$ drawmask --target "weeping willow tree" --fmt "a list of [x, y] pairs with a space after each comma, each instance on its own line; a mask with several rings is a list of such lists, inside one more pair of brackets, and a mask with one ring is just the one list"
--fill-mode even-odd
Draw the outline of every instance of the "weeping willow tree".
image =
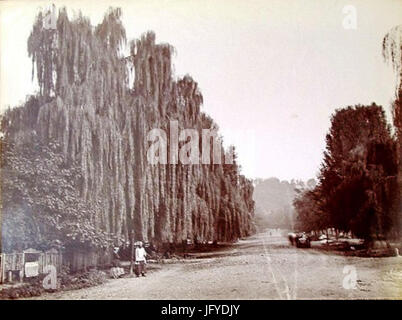
[[[33, 141], [44, 148], [51, 144], [58, 145], [55, 156], [63, 162], [56, 164], [68, 170], [73, 167], [79, 174], [74, 183], [66, 184], [66, 188], [74, 188], [75, 192], [70, 194], [70, 198], [56, 197], [66, 207], [75, 202], [92, 209], [81, 218], [79, 230], [91, 227], [90, 231], [82, 230], [86, 237], [75, 236], [90, 246], [106, 246], [95, 236], [102, 234], [114, 243], [128, 240], [132, 234], [135, 239], [159, 243], [180, 243], [188, 238], [197, 242], [212, 241], [231, 241], [251, 234], [254, 230], [253, 225], [254, 203], [252, 199], [253, 187], [251, 181], [243, 176], [236, 161], [232, 164], [150, 164], [147, 159], [148, 142], [147, 134], [153, 127], [168, 131], [172, 120], [177, 121], [179, 130], [186, 128], [203, 129], [218, 129], [217, 124], [201, 110], [203, 98], [196, 82], [189, 75], [176, 79], [172, 71], [172, 55], [174, 48], [168, 44], [157, 44], [153, 32], [146, 33], [139, 39], [130, 41], [130, 55], [122, 56], [127, 41], [125, 30], [121, 22], [121, 9], [109, 9], [101, 23], [93, 29], [89, 20], [80, 14], [71, 21], [65, 9], [60, 9], [55, 29], [44, 28], [44, 16], [39, 12], [28, 40], [28, 53], [32, 60], [32, 73], [37, 79], [40, 89], [39, 93], [22, 106], [8, 111], [2, 122], [3, 142], [10, 150], [10, 154]], [[40, 206], [47, 215], [65, 215], [62, 210], [55, 210], [38, 201], [42, 184], [61, 181], [52, 176], [56, 169], [28, 185], [36, 192], [29, 204], [33, 208]], [[27, 198], [18, 197], [9, 183], [9, 192], [15, 194], [14, 203], [24, 210]], [[28, 209], [24, 213], [35, 220], [34, 210]], [[2, 219], [13, 219], [13, 210], [3, 210], [9, 214]], [[129, 87], [130, 69], [134, 74], [134, 84]], [[7, 170], [8, 161], [4, 158], [2, 170]], [[18, 166], [9, 172], [18, 175]], [[226, 152], [220, 139], [222, 154]], [[34, 161], [25, 157], [20, 161]], [[19, 240], [13, 238], [16, 246]], [[43, 237], [47, 236], [45, 227]]]
[[393, 121], [398, 143], [398, 160], [399, 164], [398, 183], [400, 187], [400, 193], [399, 200], [400, 204], [399, 217], [399, 223], [396, 232], [400, 234], [402, 229], [402, 24], [391, 29], [384, 37], [382, 47], [384, 60], [392, 65], [396, 78], [396, 83], [395, 100], [393, 104]]

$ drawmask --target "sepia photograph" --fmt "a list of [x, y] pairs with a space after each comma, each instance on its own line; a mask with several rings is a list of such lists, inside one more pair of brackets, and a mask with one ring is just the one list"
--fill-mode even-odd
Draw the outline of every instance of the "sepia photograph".
[[[162, 318], [246, 318], [243, 300], [402, 300], [402, 0], [1, 0], [0, 5], [0, 300], [139, 300], [166, 301], [156, 307], [146, 305]], [[178, 301], [210, 301], [200, 305]]]

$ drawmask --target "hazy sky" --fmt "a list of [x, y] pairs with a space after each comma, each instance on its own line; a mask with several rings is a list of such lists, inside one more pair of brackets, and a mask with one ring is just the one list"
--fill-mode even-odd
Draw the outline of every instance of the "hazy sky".
[[[109, 6], [120, 6], [123, 10], [123, 20], [129, 40], [148, 30], [155, 30], [157, 42], [168, 42], [176, 48], [177, 53], [174, 60], [176, 75], [190, 74], [199, 84], [204, 98], [203, 110], [212, 116], [220, 127], [225, 141], [236, 145], [243, 171], [249, 177], [277, 177], [281, 179], [301, 178], [306, 179], [316, 176], [321, 161], [331, 114], [335, 109], [349, 105], [376, 103], [382, 105], [389, 112], [395, 85], [391, 68], [384, 63], [381, 52], [382, 39], [388, 30], [402, 22], [402, 1], [396, 0], [355, 1], [315, 0], [276, 1], [262, 0], [225, 0], [81, 1], [53, 1], [59, 7], [65, 5], [73, 11], [81, 10], [94, 24], [98, 23]], [[36, 14], [40, 6], [46, 8], [52, 1], [24, 1], [0, 2], [0, 102], [1, 110], [22, 102], [27, 94], [35, 92], [35, 85], [31, 83], [31, 62], [27, 55], [26, 43]], [[342, 24], [346, 16], [342, 10], [347, 4], [356, 7], [357, 29], [345, 29]]]

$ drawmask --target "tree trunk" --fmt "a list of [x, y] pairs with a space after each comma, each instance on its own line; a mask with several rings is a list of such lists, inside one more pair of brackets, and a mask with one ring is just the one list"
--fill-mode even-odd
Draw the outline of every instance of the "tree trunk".
[[134, 274], [133, 273], [134, 257], [134, 240], [133, 233], [132, 231], [130, 239], [131, 247], [130, 265], [130, 275]]

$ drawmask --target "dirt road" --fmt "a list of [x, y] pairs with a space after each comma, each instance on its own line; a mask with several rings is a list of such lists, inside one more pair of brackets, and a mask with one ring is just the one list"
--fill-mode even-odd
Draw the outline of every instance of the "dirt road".
[[[219, 251], [201, 254], [197, 259], [187, 259], [182, 262], [161, 265], [159, 269], [149, 272], [147, 278], [127, 278], [111, 280], [100, 286], [80, 290], [50, 294], [40, 297], [40, 299], [356, 299], [381, 298], [402, 299], [402, 257], [374, 258], [347, 257], [337, 254], [327, 253], [317, 249], [297, 249], [289, 245], [285, 237], [272, 237], [265, 234], [259, 234]], [[356, 281], [352, 281], [354, 269], [356, 273]]]

